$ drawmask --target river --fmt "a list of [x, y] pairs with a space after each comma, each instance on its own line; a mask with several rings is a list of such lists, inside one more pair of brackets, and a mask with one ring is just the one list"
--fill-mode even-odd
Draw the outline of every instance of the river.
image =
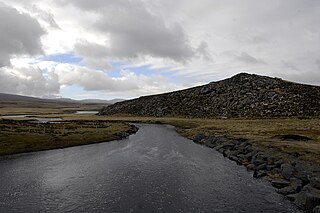
[[246, 169], [225, 158], [219, 153], [212, 149], [206, 148], [178, 135], [173, 127], [168, 125], [147, 125], [141, 124], [137, 133], [124, 140], [46, 151], [2, 157], [0, 161], [0, 212], [266, 212], [270, 213], [291, 212], [299, 212], [290, 202], [276, 193], [274, 188], [266, 181], [253, 179], [251, 174]]

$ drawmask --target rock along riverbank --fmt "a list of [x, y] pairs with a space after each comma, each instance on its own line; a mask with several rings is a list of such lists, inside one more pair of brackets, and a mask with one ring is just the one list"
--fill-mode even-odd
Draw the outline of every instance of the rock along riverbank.
[[266, 179], [271, 182], [272, 186], [276, 188], [277, 192], [287, 197], [291, 201], [295, 203], [298, 207], [308, 212], [316, 213], [320, 213], [320, 166], [310, 166], [301, 161], [283, 159], [265, 151], [256, 149], [247, 139], [229, 139], [224, 136], [207, 135], [200, 133], [193, 138], [193, 142], [204, 145], [210, 148], [213, 148], [221, 153], [226, 157], [240, 165], [246, 166], [248, 171], [253, 171], [253, 177]]

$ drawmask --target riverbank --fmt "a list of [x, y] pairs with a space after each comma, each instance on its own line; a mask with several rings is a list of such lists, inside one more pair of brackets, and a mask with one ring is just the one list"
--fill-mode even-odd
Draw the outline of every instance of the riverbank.
[[[155, 123], [170, 124], [176, 127], [178, 133], [192, 140], [197, 134], [202, 133], [206, 135], [219, 135], [231, 139], [237, 139], [241, 138], [249, 140], [256, 149], [267, 150], [278, 153], [289, 160], [292, 158], [304, 161], [310, 164], [320, 165], [320, 119], [316, 118], [296, 118], [250, 119], [198, 119], [188, 118], [166, 117], [142, 117], [127, 115], [102, 116], [87, 114], [46, 114], [39, 117], [56, 118], [61, 118], [75, 129], [81, 130], [81, 123], [89, 123], [94, 134], [96, 130], [94, 124], [106, 122], [114, 125], [128, 122]], [[124, 127], [115, 126], [115, 130], [126, 130], [126, 128], [122, 129]], [[19, 120], [20, 118], [15, 118]]]
[[61, 148], [110, 141], [124, 138], [131, 134], [136, 132], [137, 128], [134, 126], [124, 122], [91, 121], [73, 121], [53, 123], [30, 123], [29, 120], [10, 120], [0, 119], [0, 155], [6, 155], [19, 153], [45, 150]]
[[255, 148], [265, 150], [276, 151], [289, 159], [290, 157], [304, 161], [310, 164], [320, 165], [320, 118], [283, 118], [261, 119], [256, 119], [252, 118], [248, 119], [204, 119], [190, 118], [168, 117], [149, 117], [126, 115], [126, 114], [110, 116], [86, 115], [64, 114], [57, 115], [43, 115], [46, 117], [54, 117], [58, 116], [66, 121], [98, 121], [121, 122], [159, 123], [172, 125], [176, 127], [178, 133], [185, 137], [192, 139], [199, 133], [203, 133], [206, 135], [217, 135], [224, 136], [230, 139], [236, 139], [243, 138], [251, 141]]
[[246, 167], [248, 171], [253, 171], [253, 178], [262, 178], [271, 182], [272, 186], [276, 188], [278, 193], [286, 196], [289, 200], [294, 202], [298, 207], [309, 212], [316, 212], [320, 207], [320, 166], [315, 164], [311, 165], [290, 156], [285, 158], [283, 153], [280, 153], [275, 150], [272, 152], [265, 150], [255, 148], [249, 140], [243, 138], [239, 139], [229, 139], [223, 136], [207, 135], [200, 133], [192, 140], [195, 142], [206, 146], [215, 149], [226, 157], [240, 165], [242, 165]]
[[248, 172], [231, 161], [224, 159], [222, 155], [209, 149], [196, 144], [178, 134], [172, 125], [138, 125], [139, 131], [125, 140], [71, 148], [46, 152], [38, 152], [28, 155], [9, 157], [0, 160], [0, 177], [1, 181], [0, 188], [0, 212], [41, 212], [45, 211], [50, 212], [147, 212], [210, 212], [214, 210], [218, 212], [251, 212], [272, 213], [287, 212], [296, 213], [300, 212], [289, 201], [285, 200], [263, 181], [253, 179]]
[[253, 171], [253, 177], [265, 179], [269, 181], [279, 194], [286, 196], [287, 199], [293, 202], [300, 208], [308, 212], [320, 212], [320, 142], [319, 119], [314, 119], [289, 118], [279, 119], [216, 119], [193, 122], [186, 122], [177, 120], [169, 122], [177, 127], [177, 131], [195, 142], [217, 150], [226, 157], [240, 165], [245, 166], [248, 171]]
[[138, 122], [163, 123], [174, 125], [179, 133], [195, 142], [215, 149], [220, 152], [226, 157], [240, 165], [246, 166], [249, 171], [253, 171], [253, 177], [266, 179], [271, 182], [272, 186], [276, 188], [277, 192], [296, 204], [300, 208], [308, 212], [318, 213], [320, 209], [320, 124], [320, 120], [316, 118], [294, 118], [260, 119], [198, 119], [176, 118], [169, 117], [164, 118], [112, 116], [107, 118], [110, 120], [129, 120]]
[[135, 128], [126, 123], [131, 122], [169, 124], [175, 126], [178, 133], [198, 143], [217, 150], [230, 159], [241, 165], [246, 166], [248, 170], [253, 171], [254, 177], [268, 179], [278, 192], [297, 204], [301, 208], [311, 212], [314, 207], [320, 204], [320, 167], [320, 119], [314, 118], [241, 119], [199, 119], [168, 117], [140, 117], [127, 115], [105, 116], [65, 114], [42, 115], [48, 117], [60, 117], [65, 121], [58, 124], [39, 124], [32, 127], [25, 121], [13, 121], [6, 129], [7, 133], [11, 131], [11, 124], [17, 129], [11, 133], [9, 141], [2, 133], [0, 150], [8, 150], [8, 141], [13, 143], [11, 147], [16, 151], [22, 152], [57, 148], [113, 140], [127, 136], [127, 132], [135, 132]]

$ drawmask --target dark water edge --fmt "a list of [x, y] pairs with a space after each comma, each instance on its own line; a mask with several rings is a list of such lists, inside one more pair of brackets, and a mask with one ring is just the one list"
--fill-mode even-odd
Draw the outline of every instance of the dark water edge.
[[300, 212], [297, 208], [282, 196], [276, 193], [267, 181], [252, 179], [252, 174], [246, 171], [245, 167], [238, 166], [233, 162], [225, 158], [216, 151], [194, 143], [176, 133], [174, 127], [167, 125], [153, 125], [139, 125], [139, 131], [127, 139], [105, 143], [93, 144], [62, 149], [14, 155], [8, 158], [0, 158], [0, 212]]

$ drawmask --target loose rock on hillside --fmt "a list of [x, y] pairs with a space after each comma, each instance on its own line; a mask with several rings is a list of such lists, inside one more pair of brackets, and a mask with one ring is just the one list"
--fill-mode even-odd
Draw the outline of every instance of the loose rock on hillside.
[[178, 116], [201, 117], [272, 117], [295, 116], [320, 116], [320, 87], [316, 86], [306, 85], [285, 81], [281, 79], [244, 73], [241, 73], [228, 79], [210, 83], [206, 85], [169, 93], [142, 97], [136, 99], [120, 102], [104, 108], [100, 111], [100, 115], [108, 115], [120, 113], [150, 116]]

